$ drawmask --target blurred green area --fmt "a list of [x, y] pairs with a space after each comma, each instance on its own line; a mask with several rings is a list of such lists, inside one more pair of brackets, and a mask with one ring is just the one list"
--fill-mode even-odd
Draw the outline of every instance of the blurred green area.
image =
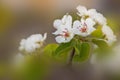
[[49, 69], [49, 65], [48, 62], [47, 62], [39, 57], [36, 57], [32, 56], [30, 60], [25, 63], [23, 68], [22, 69], [18, 69], [19, 71], [18, 70], [18, 75], [16, 75], [16, 73], [12, 76], [16, 78], [15, 80], [43, 80], [43, 78], [45, 75], [45, 73], [46, 75]]
[[52, 62], [48, 59], [44, 58], [44, 56], [40, 55], [41, 56], [36, 55], [38, 56], [33, 55], [31, 56], [25, 56], [25, 58], [24, 62], [20, 65], [18, 66], [17, 64], [17, 66], [14, 64], [5, 65], [5, 64], [0, 65], [0, 80], [8, 79], [15, 80], [44, 80], [44, 79], [48, 74], [50, 71]]

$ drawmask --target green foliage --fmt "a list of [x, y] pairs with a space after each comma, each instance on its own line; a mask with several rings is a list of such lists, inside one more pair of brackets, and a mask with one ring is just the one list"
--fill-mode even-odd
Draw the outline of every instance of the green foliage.
[[55, 55], [59, 55], [65, 52], [67, 52], [72, 49], [73, 45], [72, 47], [72, 43], [74, 41], [70, 41], [72, 42], [65, 43], [60, 44], [58, 47], [55, 52]]
[[[66, 62], [66, 60], [68, 56], [69, 51], [71, 50], [70, 47], [71, 46], [70, 43], [64, 43], [59, 45], [57, 44], [48, 44], [44, 49], [44, 53], [42, 54], [46, 55], [44, 56], [50, 59], [54, 62], [57, 62], [55, 61], [60, 62]], [[65, 46], [65, 47], [64, 48], [64, 46]]]
[[55, 52], [55, 55], [60, 56], [58, 57], [62, 59], [64, 56], [64, 61], [68, 56], [68, 51], [70, 53], [73, 48], [75, 48], [75, 54], [73, 58], [73, 59], [76, 63], [76, 61], [82, 62], [88, 60], [90, 53], [90, 46], [88, 42], [81, 42], [80, 39], [76, 39], [76, 38], [72, 40], [70, 41], [72, 42], [67, 43], [63, 43], [59, 45]]
[[30, 59], [26, 61], [23, 67], [17, 70], [17, 71], [14, 75], [16, 79], [14, 80], [43, 80], [44, 76], [45, 76], [49, 69], [49, 65], [50, 67], [49, 63], [51, 62], [47, 62], [45, 58], [44, 60], [41, 54], [41, 58], [40, 56], [31, 56], [29, 57]]
[[108, 44], [103, 40], [101, 40], [93, 39], [92, 42], [98, 46], [101, 50], [105, 50], [109, 48]]
[[76, 47], [79, 52], [79, 54], [74, 56], [74, 61], [77, 61], [82, 62], [88, 60], [90, 53], [90, 47], [89, 43], [85, 42], [81, 43], [83, 44], [79, 44], [79, 46], [76, 46]]
[[91, 35], [94, 37], [98, 38], [102, 38], [103, 37], [102, 28], [101, 26], [99, 27], [93, 32], [92, 33]]
[[76, 54], [80, 54], [81, 46], [81, 42], [80, 41], [76, 41], [76, 44], [74, 46]]
[[97, 54], [98, 59], [102, 59], [107, 57], [108, 56], [112, 53], [112, 50], [110, 46], [103, 40], [98, 40], [94, 39], [92, 42], [98, 46], [98, 49], [95, 50], [95, 54], [96, 52]]
[[54, 57], [56, 61], [64, 63], [66, 63], [67, 57], [68, 59], [68, 54], [69, 54], [73, 47], [73, 43], [74, 41], [72, 39], [71, 41], [67, 43], [63, 43], [58, 46], [55, 51]]
[[58, 44], [53, 44], [55, 43], [51, 44], [48, 44], [44, 49], [44, 53], [48, 55], [49, 56], [53, 56], [51, 55], [55, 54], [55, 51], [58, 46]]

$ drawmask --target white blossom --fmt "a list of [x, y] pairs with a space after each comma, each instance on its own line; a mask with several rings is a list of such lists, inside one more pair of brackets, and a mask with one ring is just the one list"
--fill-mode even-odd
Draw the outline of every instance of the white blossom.
[[72, 29], [72, 17], [70, 15], [67, 15], [63, 16], [63, 17], [60, 21], [60, 19], [55, 20], [54, 22], [54, 26], [57, 30], [52, 34], [57, 35], [56, 39], [55, 37], [56, 41], [56, 42], [61, 43], [65, 43], [70, 41], [74, 36]]
[[102, 14], [98, 13], [94, 15], [93, 18], [98, 24], [102, 25], [102, 26], [107, 24], [107, 20], [106, 19]]
[[71, 28], [72, 24], [72, 17], [70, 15], [66, 14], [67, 15], [64, 15], [62, 19], [58, 19], [54, 21], [53, 26], [57, 29], [62, 29], [64, 27], [65, 28], [69, 28], [67, 27]]
[[26, 39], [23, 39], [21, 40], [19, 50], [22, 51], [24, 50], [25, 51], [29, 53], [33, 52], [38, 48], [42, 47], [43, 43], [47, 36], [47, 33], [45, 33], [43, 37], [41, 34], [36, 34], [32, 35]]
[[95, 23], [91, 18], [89, 18], [85, 20], [83, 19], [81, 19], [81, 21], [76, 20], [73, 24], [73, 30], [74, 34], [75, 34], [85, 37], [91, 34], [95, 29], [94, 27]]
[[77, 14], [81, 17], [88, 17], [94, 20], [95, 21], [97, 21], [95, 22], [101, 25], [103, 25], [107, 24], [106, 18], [101, 14], [96, 11], [95, 9], [91, 9], [87, 10], [87, 8], [83, 6], [79, 5], [77, 8], [78, 12]]
[[114, 34], [112, 30], [109, 26], [105, 25], [102, 27], [102, 31], [105, 36], [106, 40], [106, 42], [110, 45], [111, 45], [117, 40], [115, 35]]
[[78, 11], [78, 15], [81, 16], [85, 16], [83, 17], [88, 16], [88, 11], [86, 7], [80, 5], [76, 8]]

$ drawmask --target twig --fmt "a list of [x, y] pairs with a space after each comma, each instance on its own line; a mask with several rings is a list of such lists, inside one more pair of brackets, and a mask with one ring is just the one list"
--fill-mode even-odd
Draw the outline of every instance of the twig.
[[68, 65], [72, 65], [72, 61], [75, 53], [75, 50], [74, 47], [68, 58], [68, 62], [67, 63]]

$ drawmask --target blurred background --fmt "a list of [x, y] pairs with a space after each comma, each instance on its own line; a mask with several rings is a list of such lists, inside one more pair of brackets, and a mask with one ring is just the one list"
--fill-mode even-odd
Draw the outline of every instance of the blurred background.
[[22, 38], [25, 38], [32, 34], [39, 33], [49, 32], [48, 33], [48, 41], [45, 42], [49, 43], [54, 42], [54, 36], [50, 33], [52, 33], [54, 28], [53, 27], [53, 23], [54, 19], [59, 18], [61, 18], [63, 14], [65, 14], [77, 10], [75, 9], [79, 4], [84, 5], [91, 8], [98, 8], [100, 4], [98, 1], [98, 0], [62, 0], [0, 0], [0, 59], [6, 60], [15, 50], [17, 50], [19, 43]]
[[70, 13], [74, 11], [76, 12], [76, 6], [81, 5], [83, 5], [89, 8], [95, 8], [100, 12], [104, 14], [104, 16], [108, 18], [108, 24], [109, 22], [111, 26], [117, 36], [120, 36], [119, 34], [120, 32], [120, 25], [119, 21], [120, 17], [120, 0], [0, 0], [0, 62], [1, 62], [9, 60], [10, 55], [16, 53], [19, 45], [20, 40], [23, 38], [25, 38], [32, 34], [40, 33], [44, 33], [47, 32], [48, 34], [48, 38], [46, 42], [46, 43], [50, 43], [55, 42], [54, 37], [51, 33], [54, 31], [53, 24], [54, 19], [59, 18], [60, 18], [64, 15], [62, 14]]
[[[0, 59], [8, 59], [9, 54], [12, 54], [15, 49], [16, 51], [19, 42], [21, 39], [26, 37], [32, 34], [48, 32], [48, 41], [46, 41], [47, 43], [54, 42], [54, 36], [51, 34], [53, 30], [54, 29], [52, 24], [53, 24], [54, 19], [59, 18], [61, 18], [63, 14], [69, 13], [73, 11], [76, 11], [76, 6], [81, 5], [83, 5], [89, 8], [95, 8], [99, 11], [104, 13], [106, 17], [110, 15], [110, 19], [113, 19], [112, 22], [115, 22], [113, 18], [116, 18], [115, 20], [118, 21], [117, 19], [119, 19], [119, 15], [120, 9], [119, 10], [120, 5], [120, 1], [118, 0], [0, 0]], [[114, 27], [118, 27], [118, 24], [117, 26], [115, 25]], [[113, 28], [115, 29], [117, 28]], [[112, 17], [113, 16], [115, 17]]]

